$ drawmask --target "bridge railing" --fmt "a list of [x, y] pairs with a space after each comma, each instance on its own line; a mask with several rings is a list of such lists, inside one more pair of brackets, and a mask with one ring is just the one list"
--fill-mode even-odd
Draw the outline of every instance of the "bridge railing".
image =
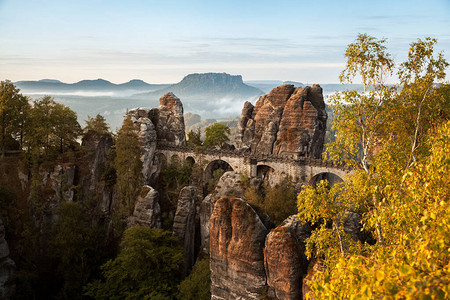
[[293, 162], [302, 165], [307, 165], [321, 167], [325, 167], [336, 168], [344, 170], [350, 170], [350, 168], [343, 163], [338, 161], [318, 159], [309, 157], [301, 156], [297, 153], [292, 153], [287, 155], [279, 156], [271, 154], [266, 154], [246, 152], [241, 152], [234, 150], [226, 150], [210, 148], [205, 148], [193, 147], [185, 145], [181, 145], [177, 146], [172, 144], [158, 142], [157, 147], [158, 150], [162, 150], [178, 152], [194, 152], [198, 154], [210, 155], [222, 157], [235, 157], [252, 159], [257, 161], [280, 162], [292, 163]]

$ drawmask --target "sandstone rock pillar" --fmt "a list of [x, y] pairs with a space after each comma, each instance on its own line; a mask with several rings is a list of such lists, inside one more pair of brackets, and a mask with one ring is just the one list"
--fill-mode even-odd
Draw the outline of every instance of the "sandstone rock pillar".
[[266, 284], [266, 276], [264, 270], [264, 258], [263, 251], [264, 243], [268, 230], [254, 209], [245, 201], [241, 199], [224, 197], [218, 200], [215, 205], [211, 218], [210, 245], [211, 281], [211, 292], [213, 300], [238, 299], [260, 299], [262, 293]]
[[188, 186], [183, 188], [180, 192], [175, 216], [173, 226], [173, 235], [177, 238], [179, 243], [184, 249], [184, 276], [187, 276], [195, 262], [195, 223], [196, 209], [195, 198], [196, 188], [192, 186]]

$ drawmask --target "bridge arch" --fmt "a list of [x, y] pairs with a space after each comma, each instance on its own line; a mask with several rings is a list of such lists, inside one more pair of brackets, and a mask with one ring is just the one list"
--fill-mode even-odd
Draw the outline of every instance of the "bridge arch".
[[233, 171], [233, 169], [229, 163], [224, 160], [220, 159], [217, 159], [210, 162], [209, 162], [204, 171], [204, 181], [206, 189], [209, 182], [214, 176], [214, 172], [216, 172], [221, 169], [225, 172], [229, 171]]
[[194, 158], [195, 157], [189, 156], [187, 158], [186, 156], [185, 163], [192, 167], [196, 162]]
[[311, 177], [311, 178], [308, 183], [310, 185], [315, 186], [321, 182], [319, 181], [326, 180], [328, 181], [329, 188], [330, 187], [340, 182], [343, 182], [343, 179], [337, 175], [333, 173], [329, 172], [321, 172]]
[[262, 164], [258, 165], [257, 166], [257, 177], [259, 177], [263, 179], [264, 181], [269, 182], [272, 180], [275, 174], [275, 169], [272, 167], [268, 165]]

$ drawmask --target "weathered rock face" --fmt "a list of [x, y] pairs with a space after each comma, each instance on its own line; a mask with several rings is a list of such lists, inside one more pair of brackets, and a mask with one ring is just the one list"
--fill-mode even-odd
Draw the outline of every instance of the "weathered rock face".
[[16, 267], [14, 262], [9, 257], [10, 251], [7, 243], [5, 239], [5, 231], [2, 220], [0, 220], [0, 299], [9, 299], [13, 296], [15, 288], [14, 285], [8, 283], [8, 281], [15, 271]]
[[159, 202], [159, 195], [156, 190], [149, 186], [143, 186], [136, 202], [133, 214], [128, 218], [127, 223], [127, 227], [137, 226], [137, 225], [157, 228], [161, 228], [161, 214]]
[[250, 151], [260, 154], [271, 154], [279, 156], [294, 154], [311, 157], [320, 158], [323, 148], [327, 117], [322, 92], [322, 88], [318, 85], [296, 88], [292, 85], [285, 84], [274, 89], [269, 94], [261, 96], [254, 107], [249, 103], [245, 103], [239, 122], [236, 143], [239, 150], [247, 150], [250, 146]]
[[96, 185], [100, 180], [105, 167], [105, 164], [108, 158], [108, 153], [113, 145], [113, 140], [111, 134], [100, 134], [92, 130], [89, 130], [82, 140], [82, 146], [88, 150], [89, 154], [88, 158], [90, 175], [88, 185], [88, 190], [92, 192], [96, 190]]
[[138, 108], [130, 110], [128, 113], [130, 115], [138, 134], [141, 145], [141, 160], [143, 163], [143, 167], [142, 171], [144, 179], [144, 183], [153, 186], [156, 182], [160, 172], [162, 163], [159, 158], [154, 154], [158, 143], [169, 145], [178, 146], [186, 144], [185, 127], [184, 123], [183, 108], [181, 101], [173, 93], [168, 93], [159, 99], [161, 104], [158, 108], [148, 109]]
[[[37, 226], [41, 230], [47, 226], [57, 221], [58, 217], [58, 210], [62, 203], [66, 202], [70, 202], [74, 200], [75, 191], [74, 188], [77, 184], [76, 180], [77, 166], [69, 163], [67, 164], [61, 164], [55, 165], [52, 169], [40, 170], [39, 175], [40, 184], [39, 189], [42, 203], [42, 207], [38, 208], [32, 200], [32, 194], [29, 195], [29, 202], [30, 208]], [[42, 208], [44, 211], [39, 212]]]
[[74, 200], [74, 191], [73, 187], [75, 184], [75, 178], [77, 166], [72, 164], [65, 165], [55, 165], [53, 172], [49, 173], [48, 178], [48, 182], [55, 193], [56, 198], [55, 200], [60, 203], [61, 202], [69, 202]]
[[140, 158], [143, 163], [142, 171], [144, 183], [149, 184], [153, 181], [154, 177], [158, 175], [159, 171], [158, 173], [155, 169], [157, 165], [153, 165], [153, 161], [156, 148], [157, 136], [156, 129], [149, 116], [150, 110], [138, 108], [129, 111], [128, 114], [130, 115], [134, 125], [138, 133], [140, 144], [141, 142], [141, 156]]
[[252, 118], [254, 106], [250, 102], [246, 101], [242, 110], [240, 118], [238, 122], [236, 140], [236, 147], [239, 149], [243, 149], [245, 150], [249, 148], [251, 144], [248, 142], [253, 140], [254, 126], [254, 122]]
[[88, 162], [87, 166], [80, 166], [81, 170], [85, 169], [85, 171], [79, 171], [84, 174], [80, 180], [81, 184], [81, 199], [87, 199], [95, 197], [101, 199], [98, 209], [102, 215], [110, 215], [111, 206], [113, 199], [113, 188], [102, 182], [102, 177], [108, 158], [108, 154], [113, 145], [113, 140], [111, 134], [100, 134], [94, 131], [90, 131], [82, 138], [82, 145], [88, 152], [87, 160]]
[[223, 174], [219, 180], [213, 192], [205, 197], [200, 206], [199, 212], [200, 222], [201, 245], [209, 245], [210, 219], [215, 204], [217, 200], [225, 196], [230, 197], [241, 197], [244, 195], [244, 191], [241, 185], [241, 176], [239, 173], [232, 171], [228, 171]]
[[210, 245], [211, 287], [212, 299], [259, 299], [266, 283], [266, 277], [264, 269], [264, 257], [263, 252], [264, 242], [269, 230], [265, 226], [256, 212], [247, 202], [241, 199], [224, 197], [218, 200], [215, 205], [211, 218]]
[[149, 116], [155, 126], [157, 137], [158, 143], [171, 144], [175, 146], [185, 145], [186, 141], [183, 111], [183, 106], [179, 98], [176, 97], [173, 93], [169, 92], [160, 98], [160, 107], [151, 109]]
[[305, 248], [305, 239], [311, 234], [311, 228], [301, 225], [297, 217], [294, 215], [288, 218], [279, 226], [270, 232], [266, 239], [264, 253], [266, 276], [267, 274], [267, 283], [270, 288], [268, 292], [278, 299], [302, 299], [301, 288], [302, 280], [307, 271], [308, 262], [304, 254]]
[[187, 276], [195, 262], [195, 227], [196, 207], [195, 200], [196, 188], [192, 186], [188, 186], [182, 189], [180, 193], [173, 225], [173, 235], [178, 239], [179, 243], [184, 249], [184, 276]]

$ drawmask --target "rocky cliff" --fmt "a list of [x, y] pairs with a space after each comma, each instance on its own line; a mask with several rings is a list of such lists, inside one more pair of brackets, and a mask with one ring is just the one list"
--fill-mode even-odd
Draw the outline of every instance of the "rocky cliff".
[[180, 192], [173, 224], [173, 235], [177, 238], [179, 245], [183, 247], [184, 251], [184, 261], [183, 276], [187, 276], [195, 262], [195, 243], [196, 223], [195, 225], [196, 217], [196, 205], [195, 200], [196, 188], [192, 186], [188, 186], [183, 188]]
[[295, 153], [304, 156], [320, 158], [322, 153], [326, 128], [327, 115], [321, 87], [317, 85], [296, 88], [292, 85], [286, 84], [273, 89], [269, 94], [260, 97], [254, 107], [251, 103], [246, 102], [242, 111], [238, 126], [236, 141], [237, 148], [241, 151], [249, 151], [260, 154], [270, 154], [281, 156]]
[[210, 220], [210, 242], [211, 288], [212, 299], [259, 299], [265, 295], [273, 299], [302, 299], [302, 288], [303, 280], [307, 273], [309, 263], [305, 255], [305, 241], [311, 234], [312, 229], [309, 225], [300, 223], [296, 215], [289, 216], [279, 227], [275, 228], [266, 213], [258, 207], [251, 205], [241, 198], [229, 197], [224, 197], [216, 201]]
[[259, 299], [266, 284], [266, 277], [264, 267], [264, 258], [263, 249], [266, 236], [269, 230], [253, 208], [245, 201], [241, 199], [224, 197], [218, 200], [215, 205], [211, 218], [210, 245], [211, 288], [212, 299]]
[[145, 184], [149, 184], [157, 179], [155, 178], [159, 173], [157, 168], [158, 164], [153, 163], [157, 140], [157, 133], [154, 125], [150, 118], [148, 109], [137, 108], [129, 111], [128, 113], [138, 133], [140, 144], [141, 142], [141, 160], [143, 163], [142, 173], [143, 175], [143, 180]]
[[161, 163], [155, 155], [155, 150], [158, 143], [176, 146], [182, 146], [186, 144], [186, 140], [183, 110], [183, 106], [179, 98], [172, 93], [168, 93], [160, 98], [160, 107], [151, 109], [138, 108], [130, 110], [128, 114], [133, 122], [138, 134], [141, 145], [141, 160], [143, 163], [143, 167], [142, 171], [145, 184], [154, 185], [161, 170]]
[[161, 212], [159, 202], [159, 195], [156, 190], [149, 186], [145, 185], [142, 188], [135, 205], [133, 213], [127, 220], [127, 226], [130, 227], [139, 225], [148, 227], [161, 228]]
[[219, 180], [213, 192], [205, 197], [201, 203], [199, 209], [200, 227], [201, 241], [201, 245], [206, 247], [206, 252], [209, 252], [210, 218], [217, 200], [226, 196], [229, 197], [242, 197], [244, 194], [244, 190], [242, 187], [240, 174], [233, 171], [228, 171], [223, 174]]
[[88, 131], [82, 140], [82, 145], [87, 151], [86, 164], [78, 167], [81, 185], [81, 192], [80, 199], [85, 199], [94, 198], [101, 199], [98, 206], [99, 213], [107, 217], [111, 212], [114, 193], [113, 187], [109, 184], [105, 182], [103, 176], [108, 160], [112, 160], [109, 156], [109, 152], [113, 146], [113, 140], [111, 134], [100, 134], [94, 131]]
[[311, 228], [306, 225], [302, 226], [298, 220], [297, 216], [293, 215], [285, 220], [282, 224], [270, 232], [266, 239], [264, 251], [265, 267], [267, 278], [267, 283], [270, 288], [268, 294], [279, 299], [301, 299], [302, 295], [301, 287], [303, 278], [306, 274], [308, 266], [308, 262], [305, 255], [305, 239], [311, 234]]
[[14, 293], [14, 285], [9, 281], [14, 272], [16, 268], [14, 261], [9, 258], [10, 251], [7, 243], [5, 239], [5, 229], [2, 221], [0, 218], [0, 299], [9, 299]]
[[159, 98], [160, 105], [158, 108], [154, 108], [150, 110], [149, 116], [155, 126], [157, 137], [157, 141], [160, 143], [171, 144], [175, 146], [185, 145], [186, 141], [184, 120], [183, 111], [183, 106], [179, 98], [170, 92]]

